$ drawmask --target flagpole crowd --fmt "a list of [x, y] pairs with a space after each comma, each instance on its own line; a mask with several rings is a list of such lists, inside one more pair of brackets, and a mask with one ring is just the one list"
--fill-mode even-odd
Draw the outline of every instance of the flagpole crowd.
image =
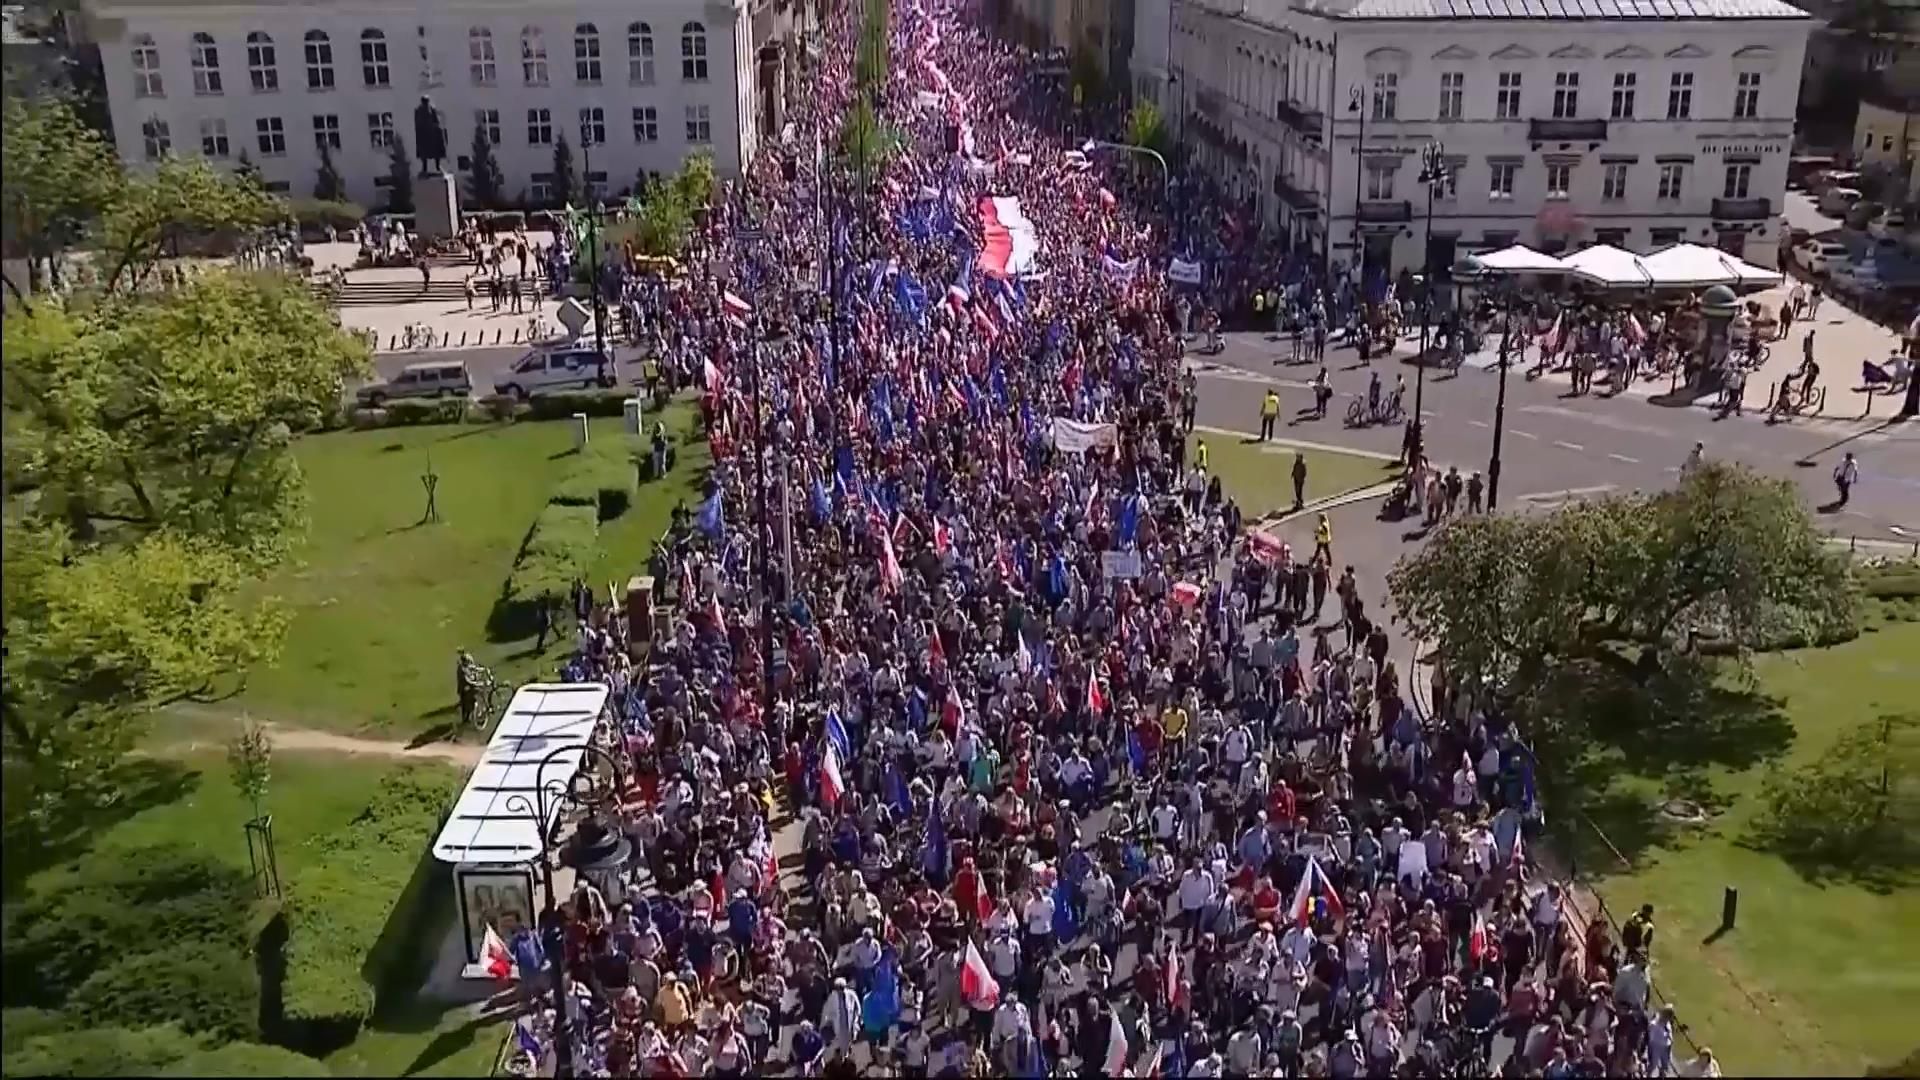
[[[701, 506], [678, 511], [652, 565], [669, 612], [640, 669], [627, 663], [623, 614], [583, 601], [580, 646], [565, 675], [613, 685], [627, 805], [594, 825], [621, 833], [635, 854], [619, 874], [581, 873], [572, 896], [508, 946], [529, 1010], [516, 1026], [520, 1067], [609, 1075], [1196, 1076], [1710, 1075], [1711, 1056], [1675, 1066], [1673, 1014], [1650, 1009], [1651, 908], [1618, 941], [1527, 880], [1526, 839], [1541, 827], [1528, 754], [1485, 695], [1435, 672], [1428, 715], [1325, 524], [1310, 558], [1245, 533], [1235, 502], [1188, 449], [1192, 386], [1183, 376], [1167, 217], [1103, 186], [1103, 170], [1063, 134], [1120, 122], [1071, 107], [1027, 52], [983, 34], [964, 3], [922, 0], [896, 7], [880, 114], [899, 129], [903, 148], [861, 186], [820, 169], [854, 94], [852, 4], [830, 13], [826, 48], [782, 146], [768, 149], [705, 223], [674, 294], [669, 367], [697, 384], [715, 467]], [[798, 835], [787, 891], [774, 836]], [[561, 975], [564, 1015], [547, 1007], [550, 969]]]

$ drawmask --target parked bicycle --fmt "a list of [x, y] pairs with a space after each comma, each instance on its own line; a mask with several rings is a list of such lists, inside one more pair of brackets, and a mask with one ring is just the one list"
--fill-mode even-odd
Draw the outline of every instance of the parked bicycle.
[[1404, 420], [1404, 408], [1399, 396], [1396, 394], [1383, 399], [1370, 410], [1366, 399], [1357, 397], [1351, 402], [1346, 414], [1346, 426], [1356, 428], [1400, 422]]
[[422, 322], [409, 325], [404, 332], [402, 338], [403, 348], [410, 351], [432, 348], [436, 342], [436, 333], [430, 325]]

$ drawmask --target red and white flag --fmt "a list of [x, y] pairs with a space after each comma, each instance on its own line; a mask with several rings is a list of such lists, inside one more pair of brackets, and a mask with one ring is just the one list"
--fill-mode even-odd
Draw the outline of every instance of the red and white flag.
[[489, 976], [499, 981], [509, 981], [512, 977], [515, 965], [510, 952], [491, 924], [485, 927], [481, 961]]
[[744, 326], [753, 311], [752, 304], [730, 291], [723, 291], [723, 303], [727, 316], [737, 326]]
[[1177, 942], [1170, 940], [1168, 944], [1168, 954], [1164, 968], [1165, 974], [1164, 999], [1170, 1009], [1177, 1008], [1180, 1003], [1182, 974], [1181, 951]]
[[1087, 706], [1090, 712], [1097, 713], [1105, 713], [1108, 704], [1106, 696], [1100, 686], [1096, 672], [1090, 669], [1087, 691]]
[[970, 1006], [978, 1010], [992, 1009], [998, 1005], [1000, 986], [993, 976], [977, 947], [970, 940], [961, 966], [959, 977], [961, 994]]
[[1343, 914], [1343, 906], [1337, 893], [1314, 856], [1309, 856], [1309, 862], [1298, 886], [1290, 908], [1290, 918], [1297, 926], [1304, 927], [1309, 926], [1313, 900], [1319, 899], [1324, 902], [1331, 917], [1338, 920]]
[[953, 736], [957, 736], [960, 723], [964, 715], [964, 705], [955, 685], [949, 684], [947, 692], [942, 704], [941, 724]]
[[896, 554], [892, 538], [884, 529], [880, 533], [882, 549], [881, 574], [883, 592], [895, 592], [899, 590], [904, 580], [904, 574]]
[[1108, 1076], [1121, 1077], [1130, 1075], [1126, 1070], [1130, 1054], [1126, 1033], [1117, 1013], [1109, 1013], [1109, 1030], [1105, 1055], [1104, 1071]]
[[947, 555], [952, 547], [951, 529], [944, 523], [935, 518], [933, 534], [933, 543], [936, 554], [943, 557]]
[[1477, 962], [1485, 955], [1487, 947], [1487, 925], [1484, 917], [1478, 910], [1474, 913], [1469, 942], [1469, 950], [1470, 958]]
[[1509, 871], [1516, 875], [1524, 875], [1525, 865], [1524, 840], [1520, 832], [1516, 831], [1509, 861]]
[[838, 805], [845, 793], [845, 789], [837, 750], [830, 740], [824, 744], [819, 771], [819, 785], [822, 804], [826, 807], [832, 808]]
[[708, 392], [717, 395], [723, 393], [725, 388], [725, 373], [710, 357], [704, 360], [704, 369], [705, 385]]

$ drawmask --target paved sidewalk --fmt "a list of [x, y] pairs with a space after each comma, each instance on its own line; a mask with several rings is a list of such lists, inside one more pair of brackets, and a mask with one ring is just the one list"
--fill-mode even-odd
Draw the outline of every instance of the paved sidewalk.
[[[381, 305], [360, 305], [338, 309], [342, 325], [349, 329], [371, 332], [380, 336], [375, 352], [403, 352], [407, 327], [423, 325], [432, 331], [433, 342], [419, 344], [414, 351], [525, 345], [534, 340], [562, 340], [566, 333], [556, 320], [558, 301], [546, 297], [530, 303], [523, 300], [522, 311], [516, 314], [505, 304], [495, 313], [484, 294], [476, 298], [471, 309], [459, 302], [432, 301]], [[543, 325], [543, 333], [530, 334], [530, 320], [537, 318]], [[417, 279], [417, 272], [406, 271]]]

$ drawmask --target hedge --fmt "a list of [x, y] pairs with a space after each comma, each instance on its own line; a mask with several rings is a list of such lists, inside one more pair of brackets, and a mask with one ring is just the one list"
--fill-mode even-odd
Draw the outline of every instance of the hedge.
[[615, 417], [623, 415], [625, 401], [636, 396], [636, 389], [617, 389], [561, 392], [534, 396], [528, 400], [528, 418], [535, 420], [567, 419], [576, 414], [584, 414], [590, 417]]
[[297, 223], [304, 229], [321, 230], [330, 225], [338, 232], [345, 232], [360, 224], [367, 216], [367, 209], [349, 201], [331, 201], [314, 198], [295, 198], [290, 201], [290, 209]]
[[284, 1015], [294, 1033], [302, 1028], [350, 1030], [371, 1015], [386, 974], [375, 961], [375, 947], [390, 924], [412, 929], [420, 925], [419, 913], [399, 910], [396, 904], [411, 879], [425, 844], [437, 831], [454, 793], [454, 785], [443, 769], [409, 765], [387, 776], [369, 805], [347, 826], [309, 841], [308, 865], [287, 882]]
[[163, 1077], [327, 1077], [333, 1075], [324, 1063], [311, 1057], [280, 1047], [248, 1042], [235, 1042], [186, 1056], [157, 1074]]
[[550, 501], [556, 504], [571, 506], [592, 506], [596, 508], [599, 521], [604, 522], [618, 517], [630, 507], [636, 485], [635, 450], [623, 439], [605, 439], [590, 443], [578, 454], [572, 458]]
[[205, 1034], [220, 1041], [253, 1039], [259, 1035], [259, 978], [251, 955], [231, 944], [192, 940], [157, 951], [135, 951], [98, 969], [70, 998], [70, 1010], [88, 1024], [104, 1025], [128, 1021], [175, 1024], [188, 1033]]
[[598, 514], [595, 508], [551, 503], [539, 513], [516, 560], [505, 598], [513, 604], [531, 604], [546, 596], [565, 596], [575, 582], [583, 578], [597, 556], [598, 532]]
[[461, 423], [468, 418], [470, 404], [464, 397], [428, 400], [404, 399], [388, 402], [385, 406], [385, 426], [415, 426], [423, 424], [448, 424]]
[[0, 1072], [8, 1076], [75, 1077], [122, 1077], [149, 1076], [174, 1066], [204, 1049], [203, 1041], [174, 1027], [160, 1026], [138, 1029], [115, 1026], [31, 1036], [5, 1055]]

